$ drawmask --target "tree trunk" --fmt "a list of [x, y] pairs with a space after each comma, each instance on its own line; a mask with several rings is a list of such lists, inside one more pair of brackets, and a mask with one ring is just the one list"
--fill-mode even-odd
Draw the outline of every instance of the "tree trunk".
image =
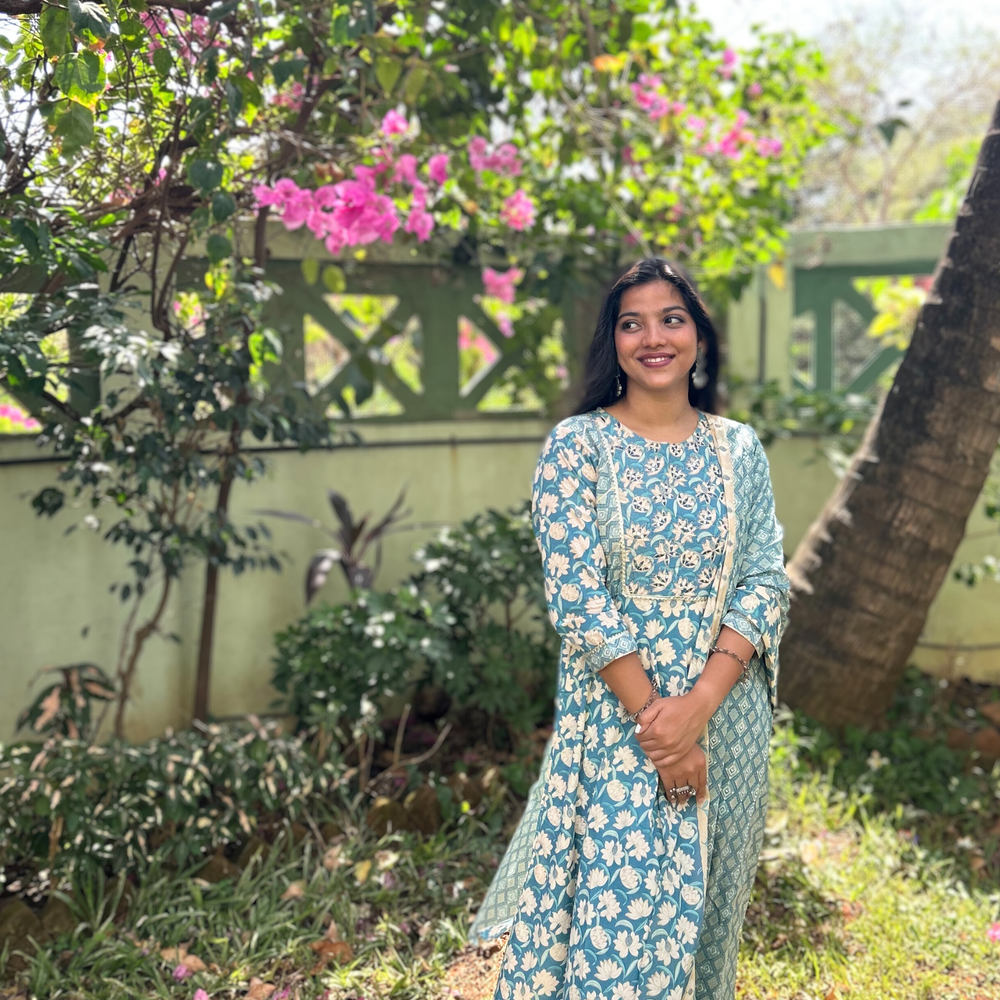
[[[199, 642], [193, 717], [195, 721], [207, 722], [213, 647], [219, 576], [219, 553], [210, 552], [206, 563], [206, 579]], [[222, 517], [226, 516], [233, 480], [232, 471], [227, 461], [226, 471], [220, 483], [215, 515]]]
[[886, 711], [985, 481], [1000, 434], [1000, 104], [982, 146], [972, 182], [896, 379], [845, 477], [797, 549], [789, 567], [794, 595], [788, 629], [782, 644], [781, 699], [828, 726], [877, 723]]

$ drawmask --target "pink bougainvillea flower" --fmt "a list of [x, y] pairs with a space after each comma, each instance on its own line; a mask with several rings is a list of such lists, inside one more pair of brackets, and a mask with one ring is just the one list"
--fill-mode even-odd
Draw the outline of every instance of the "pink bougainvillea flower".
[[8, 421], [13, 425], [27, 431], [36, 431], [41, 429], [41, 424], [33, 418], [26, 412], [15, 406], [8, 404], [2, 404], [0, 407], [0, 421]]
[[995, 943], [1000, 943], [1000, 922], [994, 922], [987, 930], [986, 935], [988, 940]]
[[501, 220], [508, 226], [516, 231], [524, 231], [530, 228], [535, 222], [536, 210], [535, 204], [523, 189], [519, 188], [516, 192], [504, 200], [500, 215]]
[[389, 136], [402, 134], [407, 132], [409, 128], [409, 123], [405, 116], [394, 110], [390, 110], [383, 118], [381, 124], [381, 130], [384, 135]]
[[182, 981], [192, 975], [192, 973], [188, 966], [184, 964], [179, 964], [173, 969], [172, 976], [175, 981]]
[[756, 148], [759, 155], [765, 157], [776, 157], [780, 155], [783, 150], [783, 142], [778, 139], [774, 139], [763, 137], [757, 139]]
[[468, 145], [469, 162], [478, 175], [485, 171], [491, 171], [499, 175], [512, 177], [520, 175], [522, 169], [517, 148], [513, 143], [504, 143], [493, 152], [489, 152], [489, 145], [483, 137], [474, 137]]
[[209, 996], [205, 990], [199, 987], [195, 992], [193, 996], [192, 1000], [209, 1000]]
[[421, 207], [416, 207], [411, 212], [407, 220], [405, 227], [405, 231], [416, 235], [418, 242], [424, 242], [429, 238], [434, 227], [433, 217]]
[[524, 272], [517, 268], [511, 268], [505, 272], [500, 272], [488, 267], [482, 271], [482, 278], [485, 292], [489, 296], [494, 297], [507, 304], [513, 303], [515, 298], [515, 286], [524, 278]]
[[638, 82], [634, 82], [629, 86], [639, 107], [646, 112], [651, 120], [656, 121], [672, 113], [679, 114], [685, 109], [684, 105], [678, 102], [671, 102], [659, 91], [662, 86], [661, 76], [642, 73], [639, 77]]
[[731, 78], [734, 74], [737, 60], [737, 54], [732, 48], [726, 48], [722, 55], [722, 65], [720, 70], [720, 74], [727, 79]]
[[404, 183], [412, 185], [416, 182], [417, 160], [415, 156], [411, 154], [402, 154], [396, 164], [393, 175], [393, 181], [399, 183]]
[[763, 88], [759, 82], [753, 82], [748, 86], [747, 91], [748, 95], [752, 98], [760, 97]]
[[445, 153], [434, 154], [428, 161], [427, 166], [428, 175], [431, 181], [439, 185], [444, 184], [448, 178], [449, 155]]
[[301, 109], [302, 101], [304, 93], [304, 85], [298, 81], [294, 81], [288, 90], [277, 94], [273, 97], [271, 102], [273, 106], [284, 107], [293, 111], [297, 111]]
[[704, 132], [707, 126], [707, 122], [704, 118], [696, 116], [689, 116], [686, 121], [686, 125], [688, 129], [697, 134]]
[[511, 338], [515, 332], [512, 321], [509, 316], [501, 316], [497, 324], [498, 328], [505, 338]]

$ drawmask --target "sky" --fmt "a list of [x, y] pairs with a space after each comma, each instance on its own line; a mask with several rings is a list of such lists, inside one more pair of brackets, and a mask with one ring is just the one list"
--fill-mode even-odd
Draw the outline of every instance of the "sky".
[[[834, 0], [696, 0], [698, 9], [715, 25], [720, 35], [738, 45], [749, 37], [749, 27], [755, 23], [772, 30], [789, 29], [803, 36], [818, 37], [826, 25], [861, 8], [861, 4]], [[943, 31], [976, 31], [985, 28], [1000, 31], [1000, 4], [995, 0], [869, 0], [863, 8], [870, 12], [901, 10], [912, 23], [915, 32], [930, 38]]]

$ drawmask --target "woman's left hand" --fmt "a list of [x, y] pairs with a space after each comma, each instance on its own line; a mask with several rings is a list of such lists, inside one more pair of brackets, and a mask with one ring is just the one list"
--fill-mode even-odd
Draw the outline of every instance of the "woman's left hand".
[[637, 737], [642, 748], [651, 761], [658, 769], [671, 767], [684, 758], [691, 750], [708, 721], [701, 700], [692, 694], [659, 698], [639, 716], [636, 728]]

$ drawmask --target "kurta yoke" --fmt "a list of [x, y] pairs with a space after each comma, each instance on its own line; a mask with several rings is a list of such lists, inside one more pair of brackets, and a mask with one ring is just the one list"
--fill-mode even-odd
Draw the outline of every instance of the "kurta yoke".
[[[472, 930], [488, 937], [512, 928], [495, 994], [501, 1000], [553, 997], [569, 1000], [724, 999], [734, 993], [736, 950], [761, 843], [767, 790], [767, 754], [777, 673], [777, 649], [787, 604], [787, 584], [764, 451], [749, 427], [702, 414], [692, 436], [677, 445], [646, 440], [601, 410], [559, 423], [545, 444], [534, 481], [532, 518], [543, 561], [550, 618], [562, 640], [554, 730], [537, 785]], [[683, 695], [693, 686], [723, 623], [747, 637], [757, 649], [748, 683], [736, 686], [713, 717], [702, 740], [709, 759], [709, 800], [677, 808], [669, 804], [617, 698], [600, 677], [603, 666], [634, 651], [664, 695]]]

